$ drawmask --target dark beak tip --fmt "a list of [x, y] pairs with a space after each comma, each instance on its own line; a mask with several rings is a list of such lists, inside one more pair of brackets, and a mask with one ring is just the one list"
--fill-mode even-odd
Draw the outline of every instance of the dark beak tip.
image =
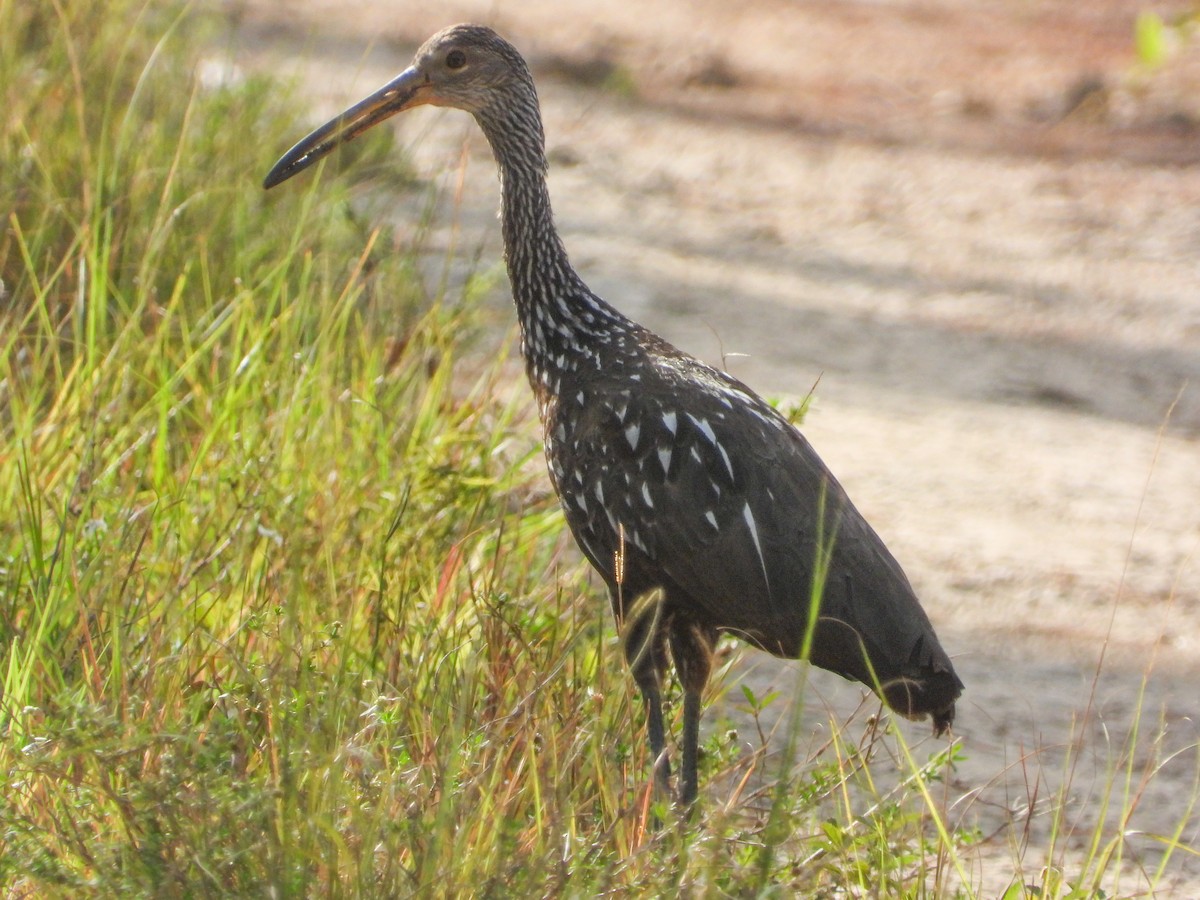
[[280, 184], [289, 178], [294, 173], [288, 170], [292, 167], [283, 164], [283, 160], [279, 160], [272, 168], [263, 179], [262, 186], [264, 190], [268, 190]]
[[278, 160], [263, 180], [263, 189], [268, 190], [287, 180], [322, 159], [338, 146], [408, 106], [419, 86], [420, 73], [411, 66], [383, 87], [311, 133], [294, 146]]

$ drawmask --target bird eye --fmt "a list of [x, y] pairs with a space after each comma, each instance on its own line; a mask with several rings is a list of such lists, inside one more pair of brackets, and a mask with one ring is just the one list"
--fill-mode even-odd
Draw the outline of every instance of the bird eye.
[[462, 69], [466, 64], [466, 56], [464, 52], [460, 50], [451, 50], [446, 58], [446, 64], [449, 69]]

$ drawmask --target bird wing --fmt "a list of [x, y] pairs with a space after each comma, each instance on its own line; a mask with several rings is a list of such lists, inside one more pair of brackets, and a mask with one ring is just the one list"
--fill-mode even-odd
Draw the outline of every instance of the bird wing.
[[[613, 588], [632, 597], [659, 585], [701, 619], [779, 655], [798, 656], [809, 622], [815, 572], [825, 574], [819, 587], [821, 628], [810, 657], [820, 666], [872, 683], [871, 667], [880, 680], [912, 676], [931, 669], [952, 670], [903, 571], [802, 435], [769, 405], [737, 380], [692, 360], [667, 358], [657, 361], [654, 378], [647, 373], [635, 392], [616, 380], [607, 403], [588, 403], [574, 430], [574, 459], [586, 461], [566, 476], [579, 482], [586, 508], [565, 500], [568, 521], [582, 548]], [[864, 646], [872, 664], [863, 663]]]

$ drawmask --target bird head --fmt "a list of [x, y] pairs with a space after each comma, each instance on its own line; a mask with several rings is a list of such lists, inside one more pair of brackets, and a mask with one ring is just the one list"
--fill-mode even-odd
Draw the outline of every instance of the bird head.
[[397, 113], [421, 105], [452, 107], [479, 114], [507, 90], [529, 79], [527, 67], [516, 49], [492, 30], [483, 26], [464, 24], [450, 27], [434, 35], [418, 50], [411, 65], [379, 89], [305, 137], [280, 158], [264, 180], [264, 188], [271, 188], [310, 166], [342, 144]]

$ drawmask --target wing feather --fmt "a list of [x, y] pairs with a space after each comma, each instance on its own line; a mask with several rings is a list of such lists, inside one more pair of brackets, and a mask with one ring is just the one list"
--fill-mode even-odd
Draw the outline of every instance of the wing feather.
[[[812, 649], [813, 663], [865, 682], [917, 678], [933, 672], [954, 672], [901, 568], [802, 435], [766, 403], [734, 379], [689, 360], [679, 360], [645, 380], [636, 393], [626, 390], [616, 403], [590, 403], [573, 427], [572, 459], [584, 461], [579, 475], [586, 506], [566, 502], [567, 519], [582, 548], [616, 593], [616, 556], [623, 555], [623, 586], [631, 597], [661, 585], [672, 602], [686, 606], [695, 617], [779, 655], [796, 656], [804, 641], [820, 554], [827, 554], [819, 626]], [[686, 389], [687, 409], [679, 401]]]

